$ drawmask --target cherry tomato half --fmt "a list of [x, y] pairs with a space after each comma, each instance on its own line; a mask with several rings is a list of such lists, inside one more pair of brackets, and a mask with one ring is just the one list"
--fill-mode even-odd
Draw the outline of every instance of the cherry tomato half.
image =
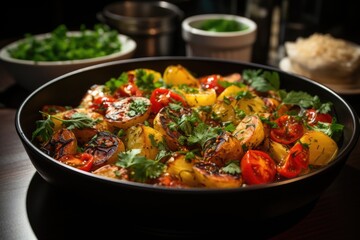
[[202, 88], [205, 89], [214, 89], [218, 95], [222, 92], [223, 92], [225, 88], [219, 84], [219, 80], [220, 82], [222, 80], [222, 76], [217, 74], [214, 74], [210, 75], [199, 78], [199, 82], [200, 82]]
[[94, 162], [94, 159], [92, 155], [87, 153], [81, 153], [77, 154], [70, 154], [62, 156], [59, 160], [59, 161], [64, 163], [68, 165], [79, 169], [85, 171], [89, 172]]
[[309, 148], [302, 144], [302, 143], [298, 142], [291, 148], [286, 158], [285, 159], [285, 163], [277, 168], [278, 173], [282, 176], [286, 178], [293, 178], [299, 175], [303, 169], [307, 169], [309, 164]]
[[304, 133], [304, 128], [301, 122], [294, 117], [295, 116], [286, 115], [282, 115], [282, 116], [275, 120], [277, 127], [271, 129], [270, 132], [270, 138], [274, 141], [284, 144], [290, 144], [294, 142], [300, 138]]
[[102, 113], [100, 114], [105, 114], [106, 111], [110, 104], [111, 103], [116, 101], [116, 99], [112, 97], [98, 97], [94, 99], [90, 107], [92, 109], [97, 112]]
[[124, 97], [137, 96], [143, 96], [143, 91], [141, 91], [135, 83], [135, 78], [134, 74], [128, 74], [128, 82], [124, 84], [123, 84], [115, 91], [114, 96], [116, 98]]
[[169, 105], [169, 103], [180, 103], [184, 106], [188, 105], [187, 104], [183, 97], [180, 95], [168, 89], [162, 88], [156, 88], [152, 93], [150, 97], [151, 107], [151, 109], [153, 113], [157, 113], [164, 107]]
[[258, 150], [248, 150], [245, 154], [241, 160], [241, 164], [240, 165], [243, 178], [246, 183], [250, 185], [253, 184], [259, 184], [270, 183], [275, 180], [276, 172], [276, 166], [274, 160], [265, 152]]
[[319, 122], [332, 123], [332, 117], [330, 114], [326, 113], [322, 113], [318, 112], [314, 109], [307, 109], [305, 114], [307, 122], [311, 125], [315, 125]]

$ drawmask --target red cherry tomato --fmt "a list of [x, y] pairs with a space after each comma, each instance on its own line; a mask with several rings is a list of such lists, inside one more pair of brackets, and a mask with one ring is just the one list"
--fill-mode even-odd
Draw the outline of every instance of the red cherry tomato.
[[151, 107], [151, 109], [153, 113], [157, 113], [164, 107], [169, 105], [169, 103], [180, 103], [184, 106], [188, 105], [187, 104], [183, 97], [180, 95], [168, 89], [160, 88], [156, 88], [152, 93], [150, 97]]
[[332, 123], [332, 117], [330, 114], [326, 113], [322, 113], [318, 112], [314, 109], [307, 109], [305, 114], [306, 118], [307, 121], [309, 125], [315, 125], [319, 122]]
[[292, 159], [293, 157], [293, 160], [297, 166], [298, 165], [300, 168], [304, 169], [308, 168], [309, 162], [309, 150], [308, 146], [305, 145], [299, 142], [298, 142], [290, 149], [289, 154]]
[[270, 183], [275, 180], [276, 172], [276, 166], [274, 160], [266, 153], [262, 151], [258, 150], [248, 150], [245, 154], [241, 161], [240, 168], [241, 166], [241, 172], [244, 180], [248, 185], [255, 184], [259, 184]]
[[294, 117], [295, 116], [286, 115], [282, 115], [282, 116], [275, 120], [277, 127], [271, 129], [270, 132], [270, 138], [274, 141], [284, 144], [290, 144], [294, 142], [300, 138], [304, 133], [304, 128], [301, 122]]
[[104, 114], [109, 106], [112, 102], [116, 101], [116, 99], [112, 97], [98, 97], [94, 99], [90, 107], [92, 109], [97, 112]]
[[199, 80], [200, 83], [202, 88], [205, 89], [213, 89], [215, 90], [217, 94], [219, 94], [224, 91], [224, 87], [219, 84], [219, 80], [220, 82], [222, 80], [222, 76], [217, 74], [212, 74], [214, 75], [210, 75], [202, 77]]
[[59, 161], [64, 163], [68, 165], [79, 169], [85, 171], [89, 172], [94, 162], [94, 159], [92, 155], [87, 153], [81, 153], [77, 154], [70, 154], [62, 156], [59, 160]]
[[299, 175], [303, 169], [307, 169], [309, 164], [309, 148], [300, 143], [296, 143], [290, 150], [285, 160], [285, 163], [277, 168], [278, 173], [282, 176], [286, 178], [293, 178]]
[[121, 97], [140, 96], [144, 95], [143, 94], [143, 92], [137, 87], [135, 83], [129, 83], [131, 82], [124, 84], [117, 89], [114, 95], [114, 96], [118, 98]]
[[135, 76], [132, 74], [128, 74], [128, 82], [124, 84], [123, 84], [115, 91], [114, 96], [116, 98], [126, 97], [135, 96], [143, 96], [143, 91], [141, 91], [135, 83]]

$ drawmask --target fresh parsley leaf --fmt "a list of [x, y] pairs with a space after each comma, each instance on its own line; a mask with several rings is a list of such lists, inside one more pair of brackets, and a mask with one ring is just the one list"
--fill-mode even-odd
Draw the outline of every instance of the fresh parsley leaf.
[[128, 116], [133, 117], [138, 115], [142, 115], [148, 110], [149, 106], [149, 104], [141, 99], [133, 99], [135, 100], [131, 102], [129, 106], [129, 111], [127, 113]]
[[232, 174], [230, 175], [240, 174], [241, 172], [240, 165], [239, 167], [239, 162], [237, 161], [230, 161], [225, 167], [221, 168], [221, 171], [225, 173]]
[[136, 69], [135, 72], [135, 83], [139, 88], [140, 89], [145, 91], [149, 91], [149, 92], [155, 89], [154, 80], [154, 74], [150, 73], [149, 73], [144, 69]]
[[40, 141], [46, 142], [50, 139], [53, 133], [55, 124], [54, 123], [51, 119], [51, 115], [47, 115], [46, 119], [36, 121], [36, 129], [32, 134], [32, 141], [36, 138], [38, 137], [42, 140]]
[[112, 78], [106, 82], [105, 81], [105, 86], [110, 92], [112, 94], [120, 87], [125, 84], [128, 83], [128, 74], [125, 72], [124, 72], [117, 78]]
[[285, 104], [296, 105], [306, 109], [309, 108], [314, 108], [319, 110], [320, 112], [325, 113], [329, 112], [331, 109], [332, 103], [328, 102], [329, 103], [322, 103], [317, 95], [313, 96], [306, 92], [300, 91], [290, 91], [290, 92], [286, 94], [284, 98], [282, 100], [283, 104]]
[[70, 119], [62, 119], [44, 112], [39, 111], [47, 118], [44, 120], [40, 120], [36, 121], [36, 129], [32, 134], [32, 139], [33, 141], [36, 137], [40, 137], [42, 142], [43, 141], [48, 141], [51, 137], [54, 131], [54, 127], [55, 125], [52, 119], [56, 119], [62, 122], [63, 125], [70, 130], [75, 129], [80, 129], [93, 127], [93, 126], [102, 121], [102, 119], [93, 119], [91, 118], [87, 115], [83, 113], [74, 113], [71, 117]]
[[87, 114], [83, 113], [75, 112], [77, 113], [72, 114], [70, 119], [63, 119], [52, 116], [51, 117], [56, 119], [62, 121], [62, 124], [70, 130], [73, 129], [79, 129], [90, 128], [94, 126], [100, 122], [104, 120], [100, 118], [96, 119], [94, 119], [88, 116]]
[[279, 90], [280, 86], [280, 78], [277, 72], [275, 72], [263, 71], [262, 69], [254, 70], [253, 70], [248, 69], [243, 71], [243, 78], [246, 83], [251, 87], [260, 92], [266, 92], [272, 90]]
[[337, 142], [339, 141], [342, 135], [344, 127], [344, 125], [337, 123], [335, 119], [334, 118], [332, 123], [329, 123], [319, 122], [314, 126], [308, 126], [309, 128], [313, 130], [320, 131], [326, 134], [332, 138]]
[[200, 144], [200, 146], [204, 147], [205, 142], [212, 138], [214, 138], [218, 136], [221, 130], [222, 129], [209, 126], [202, 122], [196, 126], [191, 134], [188, 138], [187, 140], [190, 145], [196, 144]]
[[143, 182], [149, 179], [153, 179], [158, 177], [162, 174], [165, 169], [166, 165], [161, 162], [153, 160], [150, 160], [143, 156], [139, 155], [141, 151], [140, 149], [134, 149], [123, 152], [118, 155], [118, 159], [115, 165], [121, 167], [125, 168], [130, 170], [130, 177], [136, 181]]

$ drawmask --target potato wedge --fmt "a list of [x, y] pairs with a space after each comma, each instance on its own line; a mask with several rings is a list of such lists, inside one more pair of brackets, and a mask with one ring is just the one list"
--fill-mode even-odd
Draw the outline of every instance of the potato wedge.
[[202, 163], [196, 163], [193, 168], [195, 173], [196, 179], [204, 186], [210, 188], [237, 188], [242, 186], [243, 180], [240, 174], [232, 175], [224, 173], [221, 173], [219, 168], [214, 164], [210, 163], [206, 163], [200, 162]]
[[235, 85], [231, 85], [225, 89], [224, 90], [217, 98], [217, 100], [222, 100], [226, 97], [227, 98], [235, 97], [239, 92], [244, 91], [248, 91], [248, 87], [247, 86], [241, 87], [239, 87]]
[[264, 126], [260, 118], [256, 115], [247, 115], [237, 126], [233, 133], [232, 133], [241, 143], [241, 145], [243, 145], [248, 149], [252, 149], [260, 145], [263, 140], [264, 140], [265, 136]]
[[244, 97], [236, 101], [232, 102], [233, 105], [236, 110], [240, 110], [244, 111], [244, 113], [248, 115], [252, 114], [261, 113], [267, 112], [267, 108], [264, 102], [260, 97], [254, 95], [251, 97]]
[[269, 147], [268, 151], [273, 160], [278, 164], [282, 165], [282, 164], [284, 160], [287, 156], [289, 152], [289, 150], [287, 146], [283, 144], [277, 142], [270, 139], [269, 140]]
[[159, 145], [164, 141], [163, 134], [158, 131], [152, 127], [141, 124], [136, 125], [131, 127], [127, 129], [125, 134], [124, 141], [125, 147], [127, 150], [134, 149], [140, 149], [141, 151], [139, 154], [149, 159], [155, 159], [159, 151]]
[[169, 65], [165, 70], [163, 76], [164, 83], [171, 86], [178, 85], [186, 84], [186, 85], [199, 87], [199, 82], [187, 69], [180, 65]]
[[191, 108], [182, 108], [178, 111], [170, 109], [169, 107], [163, 107], [157, 114], [154, 119], [153, 123], [154, 129], [155, 129], [161, 133], [164, 137], [167, 145], [172, 151], [183, 150], [188, 150], [184, 146], [180, 144], [178, 140], [182, 135], [180, 131], [179, 126], [175, 126], [173, 130], [169, 125], [174, 122], [172, 117], [176, 117], [179, 118], [184, 115], [189, 115], [193, 112]]
[[183, 95], [189, 106], [194, 107], [206, 106], [213, 105], [216, 101], [217, 96], [216, 95], [216, 91], [213, 89], [209, 89], [205, 90], [199, 89], [198, 92], [188, 93], [183, 93]]
[[239, 121], [240, 120], [236, 117], [236, 113], [234, 107], [230, 104], [227, 103], [223, 101], [216, 101], [216, 102], [212, 107], [212, 114], [216, 121], [225, 122], [230, 122], [237, 125]]
[[56, 159], [60, 159], [62, 156], [67, 155], [76, 154], [78, 145], [77, 140], [75, 135], [72, 131], [65, 128], [62, 128], [56, 131], [55, 131], [51, 138], [41, 149], [46, 152], [49, 155]]
[[217, 138], [209, 140], [205, 143], [204, 150], [203, 149], [204, 154], [203, 155], [204, 161], [215, 163], [218, 167], [222, 167], [226, 165], [226, 163], [232, 160], [240, 160], [244, 153], [241, 142], [236, 137], [232, 135], [228, 132], [224, 132], [224, 133], [218, 136]]
[[300, 142], [309, 146], [309, 150], [310, 154], [309, 164], [313, 165], [322, 166], [326, 165], [334, 159], [337, 154], [338, 150], [338, 147], [335, 141], [330, 137], [324, 133], [323, 132], [315, 131], [308, 131], [300, 138]]
[[167, 172], [178, 179], [183, 183], [188, 186], [200, 186], [199, 183], [196, 178], [193, 167], [194, 165], [194, 160], [187, 160], [183, 154], [177, 154], [173, 156], [167, 161]]

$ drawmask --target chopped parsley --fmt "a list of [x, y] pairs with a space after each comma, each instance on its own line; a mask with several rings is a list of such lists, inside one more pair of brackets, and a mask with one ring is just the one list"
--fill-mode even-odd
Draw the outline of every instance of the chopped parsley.
[[125, 152], [120, 153], [117, 161], [114, 165], [130, 170], [130, 178], [135, 181], [144, 182], [149, 179], [154, 179], [160, 176], [164, 171], [166, 167], [162, 162], [154, 160], [147, 159], [145, 156], [139, 155], [141, 151], [140, 149], [132, 149]]

